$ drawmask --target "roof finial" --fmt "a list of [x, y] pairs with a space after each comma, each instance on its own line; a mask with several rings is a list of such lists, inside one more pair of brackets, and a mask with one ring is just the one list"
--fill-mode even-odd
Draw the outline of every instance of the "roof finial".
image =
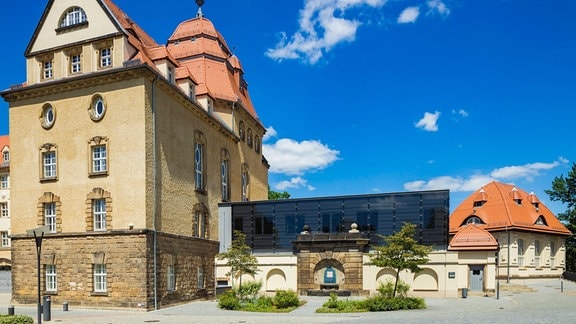
[[204, 3], [204, 0], [196, 0], [196, 4], [197, 4], [199, 8], [198, 9], [197, 16], [198, 18], [203, 17], [202, 9], [201, 8]]

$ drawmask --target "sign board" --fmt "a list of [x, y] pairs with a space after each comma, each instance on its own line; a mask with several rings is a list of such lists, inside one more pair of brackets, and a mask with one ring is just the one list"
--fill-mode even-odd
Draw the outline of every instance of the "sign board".
[[39, 235], [47, 233], [50, 233], [50, 227], [47, 225], [32, 229], [26, 231], [28, 235], [35, 235], [33, 234]]

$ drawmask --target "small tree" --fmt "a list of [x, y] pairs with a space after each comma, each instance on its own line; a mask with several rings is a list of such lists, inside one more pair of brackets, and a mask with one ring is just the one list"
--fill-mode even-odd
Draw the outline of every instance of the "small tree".
[[288, 199], [292, 196], [286, 191], [280, 192], [273, 191], [269, 186], [268, 189], [268, 199], [271, 200]]
[[246, 243], [246, 236], [243, 232], [235, 230], [233, 234], [234, 238], [230, 247], [226, 252], [219, 253], [217, 257], [220, 260], [227, 260], [226, 265], [230, 267], [230, 271], [226, 274], [231, 276], [234, 278], [240, 278], [239, 286], [241, 289], [242, 283], [242, 275], [246, 274], [250, 275], [254, 275], [260, 270], [257, 268], [258, 264], [257, 259], [251, 253], [251, 248]]
[[388, 236], [378, 235], [385, 240], [386, 244], [382, 246], [374, 246], [376, 252], [370, 256], [372, 264], [382, 268], [391, 268], [396, 270], [396, 275], [392, 297], [395, 297], [397, 292], [400, 272], [404, 270], [409, 270], [415, 273], [421, 271], [420, 265], [425, 264], [429, 261], [428, 254], [432, 251], [431, 247], [419, 245], [414, 238], [416, 228], [416, 224], [404, 223], [403, 227], [395, 234]]
[[550, 197], [551, 201], [559, 201], [564, 204], [566, 204], [566, 211], [557, 215], [557, 216], [572, 233], [573, 234], [566, 239], [566, 271], [576, 272], [576, 204], [576, 163], [573, 163], [572, 168], [566, 177], [562, 175], [555, 177], [552, 183], [552, 190], [544, 190]]

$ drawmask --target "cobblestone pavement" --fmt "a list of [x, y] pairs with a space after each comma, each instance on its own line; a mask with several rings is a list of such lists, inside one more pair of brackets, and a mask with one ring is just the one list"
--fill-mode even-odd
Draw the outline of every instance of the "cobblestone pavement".
[[[277, 321], [284, 323], [375, 323], [504, 323], [576, 323], [576, 283], [564, 280], [552, 279], [533, 279], [531, 280], [512, 280], [510, 284], [502, 283], [499, 298], [468, 295], [468, 298], [454, 298], [450, 299], [426, 298], [427, 309], [420, 310], [366, 313], [330, 314], [318, 314], [314, 312], [328, 299], [324, 297], [302, 297], [308, 302], [304, 306], [290, 313], [275, 314], [229, 311], [218, 309], [216, 301], [198, 301], [150, 312], [126, 310], [77, 309], [72, 307], [66, 312], [59, 308], [53, 307], [51, 321], [42, 321], [48, 323], [97, 323], [101, 324], [168, 323], [270, 323]], [[16, 305], [14, 314], [25, 314], [37, 319], [36, 305]], [[7, 314], [10, 301], [10, 293], [0, 293], [0, 314]]]

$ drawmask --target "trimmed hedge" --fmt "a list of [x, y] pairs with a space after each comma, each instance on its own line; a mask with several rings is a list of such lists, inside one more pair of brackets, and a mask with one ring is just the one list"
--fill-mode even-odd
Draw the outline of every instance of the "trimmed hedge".
[[0, 324], [33, 324], [34, 322], [33, 318], [28, 316], [22, 315], [0, 315]]

